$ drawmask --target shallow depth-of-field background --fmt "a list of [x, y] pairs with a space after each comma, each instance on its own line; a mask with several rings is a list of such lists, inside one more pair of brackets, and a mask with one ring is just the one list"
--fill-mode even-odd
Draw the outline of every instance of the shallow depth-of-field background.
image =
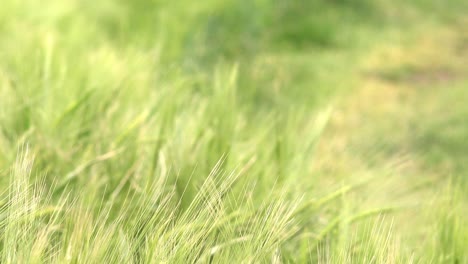
[[123, 0], [1, 0], [0, 9], [0, 263], [460, 263], [468, 263], [468, 1], [461, 0], [442, 1], [330, 0], [207, 0], [203, 1]]

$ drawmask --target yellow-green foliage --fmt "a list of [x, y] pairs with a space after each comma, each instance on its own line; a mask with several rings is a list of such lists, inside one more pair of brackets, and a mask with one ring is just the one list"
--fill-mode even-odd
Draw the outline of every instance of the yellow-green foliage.
[[468, 126], [466, 118], [468, 39], [465, 1], [409, 1], [297, 0], [162, 1], [158, 0], [1, 0], [0, 9], [0, 263], [424, 263], [468, 263], [468, 240], [466, 163]]

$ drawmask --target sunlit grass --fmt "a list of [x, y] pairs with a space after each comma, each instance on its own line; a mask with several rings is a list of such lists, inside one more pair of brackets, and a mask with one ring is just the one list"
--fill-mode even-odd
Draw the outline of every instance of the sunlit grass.
[[[0, 253], [2, 263], [380, 263], [466, 263], [467, 221], [464, 136], [468, 131], [462, 120], [467, 111], [462, 99], [466, 95], [466, 37], [463, 32], [463, 0], [458, 8], [430, 1], [413, 3], [378, 1], [206, 1], [202, 3], [151, 1], [102, 1], [50, 0], [44, 2], [5, 0], [0, 9]], [[440, 38], [446, 40], [440, 49]]]

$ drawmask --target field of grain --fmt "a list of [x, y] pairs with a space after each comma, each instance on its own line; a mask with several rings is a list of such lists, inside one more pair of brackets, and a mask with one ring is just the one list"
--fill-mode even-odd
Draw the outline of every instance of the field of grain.
[[460, 0], [445, 1], [429, 0], [404, 1], [364, 0], [208, 0], [204, 1], [122, 0], [1, 0], [0, 15], [0, 263], [454, 263], [468, 263], [468, 2]]

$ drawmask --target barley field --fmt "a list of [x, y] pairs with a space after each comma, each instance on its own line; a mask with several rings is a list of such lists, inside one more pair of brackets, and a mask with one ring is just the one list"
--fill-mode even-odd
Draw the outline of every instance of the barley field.
[[127, 0], [1, 0], [0, 7], [0, 263], [468, 263], [468, 2], [463, 0], [440, 1], [436, 0], [205, 0], [201, 1]]

